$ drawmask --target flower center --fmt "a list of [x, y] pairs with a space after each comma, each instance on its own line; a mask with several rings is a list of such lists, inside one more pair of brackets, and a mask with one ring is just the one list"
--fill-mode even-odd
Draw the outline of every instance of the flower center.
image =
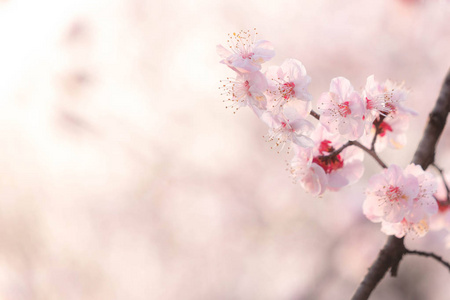
[[252, 95], [250, 91], [249, 92], [250, 87], [249, 82], [247, 79], [244, 83], [244, 88], [247, 94], [247, 95], [251, 97]]
[[292, 82], [286, 82], [281, 86], [280, 91], [282, 95], [282, 96], [285, 100], [289, 100], [291, 97], [295, 97], [295, 90], [294, 92], [295, 84]]
[[396, 112], [396, 108], [394, 104], [390, 102], [386, 102], [385, 105], [385, 109], [384, 113], [387, 114], [391, 112], [395, 113]]
[[369, 100], [366, 96], [366, 107], [369, 111], [370, 110], [374, 109], [373, 102], [370, 98]]
[[254, 54], [253, 52], [243, 52], [241, 56], [242, 56], [243, 59], [251, 59]]
[[402, 199], [405, 199], [406, 196], [403, 194], [399, 187], [390, 185], [387, 190], [386, 193], [386, 195], [389, 201], [394, 202], [396, 202]]
[[313, 158], [313, 163], [315, 163], [321, 167], [322, 167], [324, 171], [328, 174], [343, 167], [343, 160], [340, 154], [331, 156], [327, 155], [335, 150], [331, 145], [331, 141], [327, 140], [324, 140], [320, 143], [319, 148], [320, 155]]
[[338, 109], [339, 113], [342, 117], [345, 117], [351, 114], [351, 109], [349, 107], [349, 102], [347, 101], [338, 105]]
[[379, 135], [382, 137], [384, 137], [387, 131], [388, 131], [392, 132], [393, 130], [391, 126], [385, 122], [381, 122], [383, 123], [379, 124]]

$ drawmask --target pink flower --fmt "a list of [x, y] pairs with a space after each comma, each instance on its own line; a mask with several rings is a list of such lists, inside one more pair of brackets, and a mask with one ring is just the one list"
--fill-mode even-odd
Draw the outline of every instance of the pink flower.
[[217, 45], [217, 53], [223, 58], [221, 62], [225, 64], [238, 73], [246, 73], [258, 71], [261, 69], [261, 64], [271, 59], [275, 54], [273, 46], [269, 41], [262, 40], [254, 41], [255, 35], [249, 30], [245, 31], [241, 31], [238, 33], [229, 34], [228, 49], [221, 45]]
[[382, 220], [393, 223], [402, 221], [412, 208], [414, 198], [418, 195], [419, 189], [419, 184], [417, 179], [412, 175], [405, 175], [402, 169], [398, 166], [394, 164], [385, 169], [381, 174], [377, 174], [371, 177], [366, 193], [366, 198], [363, 205], [364, 214], [373, 222], [381, 222]]
[[406, 99], [409, 92], [404, 86], [403, 82], [399, 84], [390, 80], [386, 80], [382, 85], [384, 91], [384, 95], [386, 106], [391, 108], [389, 112], [394, 114], [398, 110], [404, 111], [405, 113], [409, 112], [410, 113], [415, 114], [415, 112], [402, 106], [402, 104]]
[[433, 196], [436, 190], [436, 183], [434, 177], [430, 173], [426, 172], [418, 165], [410, 164], [404, 171], [396, 165], [392, 165], [381, 173], [373, 176], [369, 181], [369, 186], [366, 191], [366, 198], [363, 205], [364, 213], [372, 222], [382, 222], [382, 231], [387, 234], [394, 234], [398, 237], [402, 237], [409, 232], [413, 232], [422, 237], [428, 230], [429, 217], [437, 212], [438, 208]]
[[241, 107], [247, 106], [254, 108], [265, 110], [267, 105], [266, 97], [263, 92], [267, 89], [267, 82], [265, 76], [261, 72], [257, 71], [258, 72], [238, 74], [238, 73], [235, 80], [231, 80], [230, 78], [221, 81], [222, 85], [220, 88], [224, 91], [221, 93], [229, 98], [223, 102], [228, 102], [230, 103], [229, 107], [237, 110]]
[[385, 86], [374, 80], [374, 75], [370, 75], [367, 79], [365, 88], [362, 94], [363, 101], [365, 105], [365, 120], [370, 130], [371, 125], [375, 119], [381, 115], [386, 116], [395, 108], [390, 101], [389, 92], [386, 91]]
[[355, 92], [350, 82], [345, 78], [340, 77], [332, 79], [330, 86], [330, 91], [321, 95], [319, 99], [318, 109], [321, 113], [320, 122], [326, 129], [332, 133], [338, 133], [349, 140], [355, 140], [362, 136], [364, 129], [364, 122], [363, 118], [364, 114], [364, 107], [361, 98], [357, 92]]
[[[394, 149], [399, 149], [405, 146], [407, 142], [406, 132], [409, 127], [409, 123], [410, 115], [402, 111], [399, 110], [396, 112], [388, 115], [379, 125], [380, 129], [375, 145], [376, 152], [380, 152], [384, 150], [387, 146]], [[362, 136], [360, 140], [362, 144], [370, 148], [373, 137], [375, 133], [375, 125], [371, 125], [372, 127], [370, 133]]]
[[327, 180], [325, 171], [318, 165], [312, 163], [313, 153], [313, 148], [306, 148], [295, 146], [294, 151], [295, 155], [290, 164], [290, 172], [295, 182], [299, 181], [304, 189], [309, 193], [315, 196], [321, 195], [325, 192], [327, 185]]
[[269, 104], [268, 109], [276, 111], [290, 101], [297, 100], [308, 101], [312, 101], [312, 95], [306, 90], [312, 79], [307, 75], [306, 70], [302, 63], [300, 61], [293, 59], [286, 59], [280, 67], [273, 66], [269, 68], [266, 74], [269, 86]]
[[[302, 185], [306, 190], [314, 195], [320, 195], [327, 189], [336, 191], [345, 186], [356, 182], [362, 175], [364, 170], [362, 162], [363, 158], [363, 154], [362, 150], [353, 146], [347, 147], [341, 153], [330, 155], [343, 144], [338, 135], [334, 135], [326, 131], [323, 126], [319, 125], [311, 136], [314, 142], [314, 147], [311, 154], [304, 153], [311, 150], [296, 148], [294, 159], [291, 161], [291, 173], [295, 181], [300, 181]], [[310, 157], [309, 161], [305, 161], [306, 157]]]
[[261, 118], [270, 128], [268, 141], [275, 141], [277, 147], [280, 146], [283, 148], [288, 141], [302, 147], [311, 147], [314, 145], [313, 141], [308, 137], [314, 129], [314, 125], [305, 119], [306, 116], [305, 111], [306, 111], [305, 106], [293, 105], [286, 106], [280, 114], [274, 114], [268, 111], [264, 112], [261, 116]]
[[365, 121], [367, 126], [367, 130], [370, 130], [372, 122], [381, 116], [386, 116], [391, 115], [399, 111], [404, 113], [415, 114], [415, 112], [402, 106], [402, 102], [405, 101], [408, 93], [403, 84], [398, 84], [392, 81], [387, 80], [383, 83], [376, 82], [373, 74], [367, 78], [365, 89], [362, 94], [363, 101], [365, 105]]
[[413, 233], [419, 237], [423, 237], [429, 230], [429, 218], [427, 217], [417, 222], [408, 222], [405, 218], [400, 222], [394, 223], [390, 223], [382, 220], [382, 224], [381, 231], [388, 235], [394, 235], [398, 238], [402, 238], [409, 233]]
[[410, 222], [416, 223], [425, 218], [426, 217], [436, 214], [438, 211], [438, 205], [434, 197], [434, 193], [436, 193], [437, 189], [437, 182], [434, 176], [430, 173], [423, 170], [421, 166], [412, 164], [411, 164], [405, 168], [405, 174], [409, 175], [413, 175], [418, 181], [419, 187], [419, 191], [417, 196], [413, 200], [413, 204], [411, 209], [409, 213], [405, 217], [406, 220]]

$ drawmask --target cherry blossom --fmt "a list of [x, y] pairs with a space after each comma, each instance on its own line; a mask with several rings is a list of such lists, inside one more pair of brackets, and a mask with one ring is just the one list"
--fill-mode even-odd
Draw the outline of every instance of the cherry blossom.
[[388, 92], [383, 84], [381, 84], [375, 80], [374, 75], [372, 75], [367, 78], [365, 88], [362, 94], [362, 98], [365, 106], [365, 121], [367, 126], [369, 130], [374, 120], [382, 116], [387, 116], [391, 111], [395, 110], [395, 106], [393, 104], [391, 100], [391, 91]]
[[429, 217], [437, 212], [438, 208], [436, 202], [433, 197], [437, 187], [436, 182], [432, 174], [426, 172], [418, 165], [410, 164], [404, 171], [398, 165], [391, 165], [388, 169], [384, 169], [382, 173], [374, 175], [369, 181], [369, 185], [366, 191], [366, 198], [363, 205], [363, 212], [370, 221], [382, 223], [382, 231], [388, 234], [393, 234], [400, 238], [410, 231], [415, 232], [417, 236], [422, 236], [428, 231], [429, 225]]
[[350, 140], [355, 140], [362, 136], [364, 129], [364, 106], [360, 96], [354, 89], [350, 82], [345, 77], [339, 77], [332, 79], [329, 93], [324, 93], [319, 97], [318, 109], [321, 113], [320, 122], [326, 129], [332, 133], [337, 133]]
[[325, 192], [327, 185], [327, 180], [325, 171], [318, 165], [312, 162], [313, 154], [313, 148], [306, 148], [298, 146], [294, 146], [294, 156], [290, 164], [290, 172], [295, 182], [299, 181], [305, 191], [315, 196], [321, 195]]
[[257, 33], [253, 34], [250, 30], [244, 31], [242, 30], [237, 33], [229, 34], [228, 44], [228, 48], [221, 45], [216, 46], [218, 55], [223, 58], [221, 62], [225, 64], [238, 73], [246, 73], [258, 71], [261, 69], [261, 64], [271, 59], [275, 54], [273, 46], [271, 42], [264, 40], [259, 40], [255, 41], [255, 37]]
[[306, 154], [304, 149], [297, 148], [295, 154], [294, 158], [291, 163], [291, 173], [296, 181], [300, 181], [302, 185], [306, 190], [314, 195], [320, 195], [327, 189], [336, 191], [345, 186], [356, 182], [362, 176], [364, 169], [362, 164], [363, 156], [362, 150], [356, 147], [348, 147], [344, 149], [339, 153], [332, 153], [343, 145], [343, 141], [338, 135], [327, 132], [323, 126], [319, 125], [311, 136], [314, 143], [314, 147], [309, 161], [305, 161]]
[[300, 61], [293, 59], [286, 59], [280, 67], [275, 66], [269, 67], [266, 76], [268, 80], [269, 88], [269, 102], [268, 109], [271, 110], [276, 111], [290, 101], [297, 100], [308, 101], [312, 101], [312, 95], [306, 90], [312, 79], [307, 75], [306, 70], [302, 63]]
[[261, 115], [261, 119], [270, 127], [268, 141], [275, 141], [277, 147], [281, 145], [281, 150], [287, 142], [291, 142], [302, 147], [311, 147], [314, 145], [313, 141], [308, 137], [314, 129], [314, 125], [305, 118], [307, 114], [309, 105], [303, 105], [293, 104], [283, 108], [282, 114], [274, 114], [268, 110]]
[[387, 115], [395, 113], [399, 111], [410, 114], [416, 114], [415, 112], [403, 106], [402, 104], [406, 99], [408, 92], [404, 87], [404, 83], [398, 84], [390, 80], [387, 80], [382, 83], [376, 82], [373, 74], [367, 78], [365, 89], [362, 94], [363, 101], [365, 105], [365, 119], [368, 130], [369, 130], [373, 121], [381, 116], [386, 117]]
[[429, 230], [429, 218], [427, 217], [417, 222], [408, 222], [405, 218], [400, 222], [395, 223], [391, 223], [384, 221], [381, 222], [382, 227], [381, 228], [382, 232], [388, 235], [394, 235], [398, 238], [402, 238], [409, 233], [414, 233], [418, 237], [423, 237]]
[[372, 222], [380, 222], [383, 220], [388, 222], [395, 223], [402, 221], [412, 208], [413, 200], [419, 193], [419, 184], [417, 179], [412, 175], [405, 175], [402, 169], [398, 166], [394, 164], [385, 169], [381, 173], [375, 175], [370, 178], [366, 192], [366, 198], [363, 205], [363, 212]]
[[371, 129], [369, 133], [364, 135], [360, 138], [361, 143], [366, 146], [370, 148], [374, 135], [376, 132], [376, 126], [378, 126], [378, 134], [377, 139], [375, 145], [375, 151], [380, 152], [386, 149], [387, 146], [393, 149], [400, 149], [404, 147], [407, 142], [407, 138], [406, 133], [409, 127], [410, 114], [399, 110], [394, 113], [390, 114], [386, 117], [376, 119], [374, 124], [371, 124]]
[[261, 72], [257, 71], [257, 72], [238, 74], [234, 80], [229, 78], [221, 81], [222, 84], [220, 88], [224, 91], [222, 94], [229, 98], [223, 102], [230, 102], [229, 107], [237, 110], [241, 107], [247, 106], [258, 109], [265, 110], [267, 105], [266, 97], [263, 92], [267, 89], [267, 82], [265, 76]]
[[414, 176], [417, 178], [419, 185], [419, 191], [417, 196], [413, 200], [413, 204], [409, 214], [406, 215], [406, 220], [410, 222], [416, 223], [422, 220], [426, 217], [436, 214], [438, 210], [438, 206], [434, 197], [434, 193], [436, 192], [437, 188], [437, 182], [434, 176], [430, 173], [423, 170], [421, 166], [412, 164], [411, 164], [405, 168], [405, 174]]
[[[305, 190], [314, 195], [321, 195], [327, 190], [336, 191], [359, 180], [363, 173], [363, 150], [349, 142], [361, 138], [362, 143], [371, 149], [373, 137], [377, 134], [376, 152], [388, 145], [395, 148], [401, 148], [406, 142], [405, 132], [409, 124], [409, 116], [415, 113], [402, 105], [408, 93], [403, 86], [388, 80], [382, 83], [377, 82], [373, 75], [368, 77], [362, 96], [356, 92], [347, 78], [338, 77], [331, 80], [329, 92], [324, 93], [319, 97], [318, 108], [320, 113], [319, 124], [315, 127], [307, 118], [310, 114], [312, 97], [307, 89], [311, 81], [302, 63], [294, 59], [287, 59], [279, 66], [269, 67], [265, 73], [261, 73], [261, 64], [271, 59], [274, 55], [273, 47], [270, 42], [262, 40], [255, 41], [255, 36], [249, 30], [230, 35], [228, 48], [218, 45], [217, 50], [223, 62], [237, 73], [235, 79], [224, 80], [221, 87], [231, 108], [236, 109], [247, 106], [251, 108], [260, 119], [269, 126], [268, 141], [274, 141], [276, 146], [282, 149], [286, 146], [294, 151], [294, 156], [290, 163], [290, 171], [294, 181], [299, 182]], [[380, 222], [383, 232], [401, 237], [410, 232], [422, 237], [428, 230], [430, 219], [438, 210], [438, 206], [433, 196], [436, 186], [433, 176], [422, 170], [420, 166], [411, 165], [403, 170], [398, 165], [392, 165], [381, 173], [371, 177], [363, 206], [364, 213], [372, 222]]]
[[409, 92], [405, 87], [403, 82], [400, 84], [390, 80], [386, 80], [383, 84], [384, 93], [383, 97], [384, 97], [386, 102], [385, 106], [390, 108], [390, 113], [395, 112], [398, 110], [403, 111], [404, 113], [417, 114], [413, 111], [403, 106], [403, 103], [406, 99]]

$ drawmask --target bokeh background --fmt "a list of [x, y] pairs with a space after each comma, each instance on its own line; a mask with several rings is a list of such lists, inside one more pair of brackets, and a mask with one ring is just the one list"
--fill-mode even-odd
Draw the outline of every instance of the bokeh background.
[[[236, 115], [224, 108], [218, 82], [234, 73], [219, 63], [215, 45], [226, 42], [227, 33], [256, 27], [260, 37], [273, 42], [277, 56], [267, 64], [279, 64], [291, 57], [302, 61], [313, 80], [309, 88], [315, 99], [328, 88], [332, 77], [347, 76], [356, 88], [362, 88], [368, 75], [405, 82], [411, 90], [408, 106], [421, 113], [411, 123], [407, 148], [383, 152], [381, 156], [387, 162], [408, 165], [450, 64], [450, 1], [349, 0], [280, 0], [173, 1], [147, 0], [1, 0], [0, 11], [0, 299], [13, 300], [40, 299], [164, 299], [349, 299], [386, 239], [379, 226], [366, 220], [361, 211], [364, 187], [369, 177], [381, 168], [368, 158], [361, 183], [316, 199], [304, 193], [300, 185], [293, 184], [285, 169], [288, 155], [275, 153], [262, 137], [268, 129], [250, 111], [240, 110]], [[402, 261], [398, 279], [385, 278], [370, 299], [448, 299], [450, 290], [448, 270], [430, 259], [408, 256]], [[445, 232], [434, 232], [421, 239], [407, 239], [407, 248], [438, 252], [449, 261], [450, 255], [444, 243]], [[450, 132], [447, 128], [438, 147], [437, 161], [441, 167], [450, 171]]]

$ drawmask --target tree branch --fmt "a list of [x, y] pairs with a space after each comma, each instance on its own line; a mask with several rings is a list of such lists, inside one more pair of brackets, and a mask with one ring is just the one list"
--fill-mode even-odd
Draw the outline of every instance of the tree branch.
[[369, 149], [357, 141], [353, 141], [352, 144], [360, 148], [373, 157], [383, 168], [387, 168], [387, 166], [380, 158], [373, 149]]
[[[436, 145], [445, 126], [447, 116], [450, 110], [450, 69], [442, 86], [441, 91], [434, 108], [430, 114], [424, 133], [413, 158], [412, 163], [419, 165], [425, 170], [434, 160]], [[378, 256], [354, 294], [351, 300], [366, 300], [390, 268], [391, 270], [391, 275], [395, 276], [402, 256], [407, 252], [402, 239], [399, 239], [394, 236], [390, 236], [384, 248], [380, 251]]]
[[[383, 162], [373, 149], [370, 149], [366, 147], [357, 141], [356, 140], [354, 141], [349, 141], [345, 144], [339, 148], [328, 155], [325, 157], [331, 157], [337, 155], [349, 146], [353, 145], [358, 147], [363, 150], [374, 158], [383, 168], [387, 168], [386, 164]], [[311, 110], [310, 113], [312, 116], [318, 120], [320, 120], [320, 115], [313, 110]], [[376, 132], [375, 136], [375, 138], [377, 134]]]
[[445, 126], [447, 117], [450, 110], [450, 69], [442, 86], [440, 94], [433, 110], [429, 115], [429, 119], [422, 138], [414, 155], [413, 159], [413, 163], [421, 165], [424, 170], [434, 161], [435, 151], [438, 140]]
[[329, 154], [328, 153], [327, 157], [331, 157], [336, 156], [341, 153], [344, 149], [353, 144], [351, 141], [349, 141], [343, 145], [339, 148], [335, 150]]
[[380, 133], [381, 129], [381, 123], [384, 121], [385, 117], [384, 115], [381, 115], [378, 120], [377, 119], [374, 123], [375, 127], [375, 133], [371, 143], [371, 147], [370, 150], [374, 151], [375, 145], [377, 138], [377, 137]]
[[[371, 293], [387, 272], [392, 266], [397, 266], [406, 250], [403, 243], [403, 239], [399, 239], [391, 235], [384, 247], [380, 252], [376, 260], [369, 269], [368, 273], [362, 281], [352, 299], [353, 300], [368, 299]], [[392, 268], [393, 276], [397, 275], [396, 274], [397, 268]]]
[[318, 120], [320, 120], [320, 115], [313, 110], [311, 110], [310, 113], [312, 116]]
[[420, 256], [429, 257], [430, 257], [441, 263], [449, 269], [450, 272], [450, 264], [444, 260], [443, 259], [442, 257], [435, 254], [431, 252], [427, 252], [412, 250], [408, 250], [407, 248], [406, 253], [407, 254], [415, 254]]

